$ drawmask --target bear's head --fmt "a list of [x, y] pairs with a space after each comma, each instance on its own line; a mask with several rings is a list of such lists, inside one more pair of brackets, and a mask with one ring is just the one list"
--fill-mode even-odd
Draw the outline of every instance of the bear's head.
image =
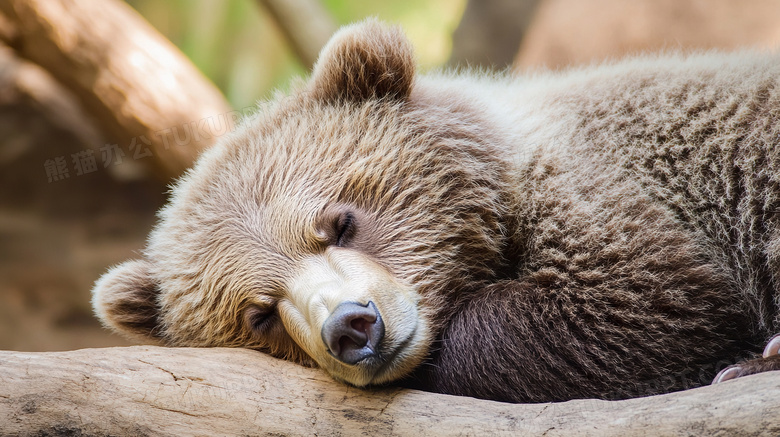
[[310, 80], [266, 105], [212, 149], [174, 186], [170, 203], [163, 209], [142, 258], [113, 267], [94, 285], [93, 307], [105, 325], [128, 336], [174, 346], [223, 346], [252, 348], [307, 365], [319, 365], [337, 379], [359, 386], [382, 383], [404, 377], [430, 354], [434, 340], [463, 296], [494, 277], [502, 262], [505, 168], [490, 142], [491, 134], [453, 96], [439, 100], [416, 79], [411, 46], [399, 30], [371, 20], [342, 29], [324, 48]]

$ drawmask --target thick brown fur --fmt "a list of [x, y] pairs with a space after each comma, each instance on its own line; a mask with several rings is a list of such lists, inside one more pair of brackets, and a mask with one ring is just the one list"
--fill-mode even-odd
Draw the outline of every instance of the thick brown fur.
[[[208, 152], [176, 186], [142, 260], [113, 269], [96, 285], [93, 305], [107, 326], [132, 335], [147, 335], [170, 345], [251, 347], [307, 365], [320, 365], [340, 380], [360, 385], [398, 381], [436, 391], [516, 402], [562, 400], [585, 397], [620, 398], [698, 386], [779, 331], [780, 229], [778, 221], [780, 154], [775, 146], [780, 136], [780, 58], [758, 53], [653, 56], [566, 73], [527, 78], [442, 74], [415, 76], [411, 48], [401, 32], [370, 21], [341, 31], [325, 49], [310, 82], [264, 106], [229, 138]], [[376, 302], [387, 324], [388, 359], [375, 367], [334, 362], [319, 340], [320, 326], [338, 303], [345, 300]], [[342, 245], [336, 225], [346, 210], [357, 224]], [[774, 370], [772, 363], [750, 368]]]

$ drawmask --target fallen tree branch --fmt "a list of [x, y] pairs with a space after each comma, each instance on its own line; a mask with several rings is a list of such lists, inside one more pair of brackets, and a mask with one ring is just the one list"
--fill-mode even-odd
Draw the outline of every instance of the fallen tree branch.
[[[149, 160], [164, 179], [178, 175], [190, 165], [200, 150], [212, 144], [218, 135], [228, 129], [215, 125], [218, 121], [227, 124], [228, 103], [214, 85], [205, 78], [185, 56], [124, 2], [115, 0], [0, 0], [0, 11], [4, 16], [0, 23], [8, 24], [9, 31], [0, 31], [0, 38], [21, 56], [43, 67], [75, 95], [89, 114], [96, 119], [105, 133], [123, 148], [128, 160], [151, 156]], [[204, 130], [203, 120], [211, 121]]]
[[249, 350], [170, 348], [142, 346], [43, 353], [0, 352], [0, 435], [252, 435], [263, 434], [286, 435], [505, 435], [534, 434], [580, 436], [675, 435], [780, 435], [780, 371], [742, 378], [721, 384], [666, 395], [621, 401], [578, 400], [563, 403], [516, 405], [401, 389], [359, 390], [336, 382], [318, 369], [308, 369]]

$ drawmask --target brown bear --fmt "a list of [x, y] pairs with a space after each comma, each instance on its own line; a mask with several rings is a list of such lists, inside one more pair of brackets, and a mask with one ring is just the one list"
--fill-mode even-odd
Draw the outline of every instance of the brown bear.
[[[468, 72], [416, 75], [411, 46], [400, 31], [371, 20], [342, 29], [325, 47], [310, 79], [266, 105], [212, 149], [177, 183], [141, 258], [110, 269], [92, 291], [95, 311], [107, 326], [134, 337], [177, 346], [224, 346], [252, 348], [306, 365], [321, 367], [337, 379], [356, 386], [396, 382], [440, 392], [515, 402], [551, 401], [585, 397], [618, 398], [677, 390], [708, 382], [721, 367], [760, 348], [780, 326], [780, 108], [780, 57], [758, 53], [648, 56], [569, 72], [519, 77]], [[762, 357], [727, 368], [717, 380], [780, 368], [775, 339]]]

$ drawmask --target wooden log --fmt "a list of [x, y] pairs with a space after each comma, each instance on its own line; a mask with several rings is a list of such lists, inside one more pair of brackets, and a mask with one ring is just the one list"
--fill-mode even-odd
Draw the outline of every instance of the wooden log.
[[234, 118], [227, 115], [231, 109], [222, 95], [185, 56], [124, 2], [117, 0], [2, 0], [0, 4], [0, 12], [4, 17], [0, 22], [7, 25], [0, 37], [21, 56], [39, 65], [74, 93], [85, 109], [112, 140], [123, 149], [127, 160], [146, 158], [164, 179], [178, 175], [193, 162], [199, 151], [213, 143], [217, 137], [228, 129], [218, 123], [226, 124]]
[[0, 352], [0, 435], [219, 435], [476, 435], [619, 436], [642, 435], [780, 435], [780, 372], [764, 373], [720, 384], [665, 395], [620, 401], [580, 400], [558, 403], [517, 405], [395, 388], [361, 390], [335, 382], [321, 370], [305, 368], [249, 350], [173, 348], [141, 346], [42, 353]]

